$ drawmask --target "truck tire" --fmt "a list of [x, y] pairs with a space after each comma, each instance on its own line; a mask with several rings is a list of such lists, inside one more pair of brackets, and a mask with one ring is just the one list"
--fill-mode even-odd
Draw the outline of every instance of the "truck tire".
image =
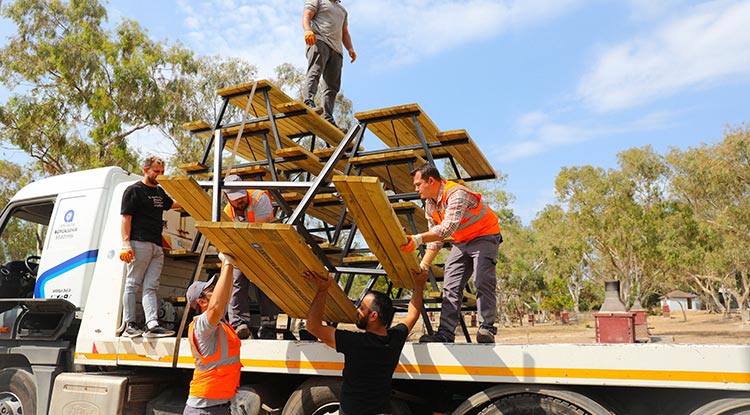
[[689, 414], [691, 415], [750, 415], [750, 398], [726, 398], [724, 399], [720, 399], [702, 406]]
[[517, 386], [497, 385], [475, 394], [459, 405], [452, 414], [457, 415], [464, 415], [470, 413], [479, 413], [483, 415], [520, 415], [541, 413], [555, 415], [614, 415], [613, 413], [591, 399], [578, 393], [562, 389], [542, 386]]
[[241, 386], [238, 390], [231, 408], [231, 415], [259, 415], [261, 407], [261, 399], [259, 395], [255, 390], [255, 389], [249, 386]]
[[549, 415], [588, 415], [588, 413], [576, 407], [568, 402], [550, 396], [528, 393], [524, 393], [506, 396], [495, 400], [488, 406], [481, 411], [479, 415], [531, 415], [541, 413]]
[[0, 371], [0, 413], [12, 415], [32, 414], [36, 414], [36, 386], [33, 375], [26, 370], [15, 368], [10, 368]]
[[282, 411], [282, 415], [321, 415], [336, 412], [338, 411], [342, 384], [342, 380], [338, 378], [320, 378], [316, 377], [307, 380], [300, 385], [291, 395], [284, 406]]
[[[284, 406], [281, 415], [321, 415], [333, 413], [338, 413], [339, 408], [342, 383], [341, 378], [318, 378], [309, 379], [301, 384], [291, 395]], [[410, 415], [411, 412], [408, 405], [403, 401], [393, 397], [391, 400], [392, 411], [392, 415]]]

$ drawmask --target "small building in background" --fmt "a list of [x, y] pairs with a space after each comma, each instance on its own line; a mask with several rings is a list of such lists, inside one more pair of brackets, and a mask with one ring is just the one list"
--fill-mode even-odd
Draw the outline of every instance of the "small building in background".
[[672, 312], [675, 312], [683, 310], [689, 311], [690, 310], [701, 310], [701, 303], [700, 299], [697, 295], [678, 290], [675, 290], [670, 292], [661, 298], [661, 303], [662, 307], [667, 305]]

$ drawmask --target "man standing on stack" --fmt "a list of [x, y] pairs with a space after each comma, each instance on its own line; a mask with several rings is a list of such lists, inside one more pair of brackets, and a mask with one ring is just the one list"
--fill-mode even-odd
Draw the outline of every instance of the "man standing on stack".
[[[168, 337], [174, 335], [174, 331], [161, 327], [158, 322], [158, 303], [157, 292], [164, 259], [162, 243], [162, 211], [179, 208], [178, 204], [174, 202], [158, 184], [157, 177], [164, 174], [164, 162], [160, 157], [150, 156], [144, 160], [143, 168], [144, 178], [128, 187], [123, 194], [121, 209], [122, 221], [121, 226], [122, 248], [119, 259], [127, 263], [127, 273], [123, 299], [123, 320], [126, 326], [122, 335], [126, 337]], [[141, 289], [146, 325], [145, 332], [137, 325], [135, 312], [137, 291]]]
[[[340, 89], [343, 60], [342, 42], [347, 51], [352, 63], [356, 60], [357, 56], [353, 48], [351, 39], [348, 29], [348, 13], [341, 4], [339, 0], [306, 0], [303, 13], [302, 24], [305, 33], [304, 38], [307, 46], [306, 53], [308, 65], [304, 83], [304, 103], [323, 115], [325, 119], [335, 125], [333, 114], [335, 99]], [[315, 106], [314, 99], [321, 76], [323, 80], [323, 103], [322, 108]]]
[[444, 282], [439, 330], [433, 335], [426, 334], [420, 337], [420, 342], [453, 342], [455, 338], [455, 328], [459, 321], [463, 292], [469, 278], [474, 273], [480, 324], [476, 339], [478, 343], [494, 343], [497, 300], [496, 295], [496, 267], [498, 251], [502, 238], [497, 216], [482, 200], [481, 195], [455, 182], [443, 180], [435, 165], [427, 163], [411, 171], [415, 190], [425, 202], [425, 212], [429, 227], [428, 232], [407, 236], [408, 243], [401, 247], [403, 251], [412, 252], [423, 243], [427, 243], [427, 248], [420, 264], [423, 270], [427, 270], [443, 245], [443, 240], [452, 235], [454, 242], [444, 267]]
[[[232, 295], [229, 304], [229, 312], [230, 322], [236, 331], [240, 339], [247, 339], [250, 335], [250, 303], [248, 295], [252, 289], [258, 299], [261, 323], [257, 336], [262, 339], [276, 339], [276, 322], [279, 309], [268, 296], [264, 293], [241, 272], [238, 268], [234, 268]], [[273, 209], [269, 192], [265, 190], [225, 189], [224, 194], [228, 202], [224, 210], [235, 222], [268, 223], [273, 219]], [[224, 183], [240, 182], [241, 178], [236, 175], [230, 175], [225, 178]]]

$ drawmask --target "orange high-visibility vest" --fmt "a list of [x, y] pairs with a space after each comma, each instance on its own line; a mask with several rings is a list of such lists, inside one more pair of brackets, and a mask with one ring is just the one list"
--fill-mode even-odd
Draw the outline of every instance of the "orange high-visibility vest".
[[[264, 194], [268, 196], [270, 201], [270, 193], [266, 190], [258, 190], [256, 189], [251, 192], [248, 189], [248, 195], [250, 199], [249, 207], [252, 207], [247, 212], [247, 218], [248, 222], [252, 223], [256, 222], [254, 210], [254, 206], [257, 204], [260, 199]], [[232, 220], [235, 220], [236, 216], [234, 208], [229, 204], [227, 204], [224, 209], [224, 212], [232, 218]], [[272, 206], [271, 216], [273, 219], [273, 208]]]
[[433, 204], [427, 204], [427, 212], [436, 224], [442, 223], [444, 212], [448, 204], [448, 199], [452, 193], [458, 190], [463, 190], [469, 193], [472, 197], [476, 198], [478, 203], [476, 208], [469, 210], [467, 209], [463, 216], [457, 229], [452, 236], [455, 242], [465, 242], [476, 238], [482, 236], [499, 234], [501, 231], [499, 226], [498, 219], [494, 212], [490, 209], [482, 202], [480, 194], [471, 191], [467, 188], [455, 182], [443, 180], [444, 189], [435, 205], [437, 209], [432, 208]]
[[189, 395], [212, 400], [233, 398], [240, 383], [240, 374], [242, 365], [240, 361], [240, 348], [241, 342], [234, 329], [224, 322], [220, 322], [218, 329], [218, 340], [217, 349], [211, 356], [203, 356], [198, 349], [196, 340], [193, 333], [194, 322], [190, 322], [188, 334], [192, 353], [195, 360], [195, 369], [190, 385]]

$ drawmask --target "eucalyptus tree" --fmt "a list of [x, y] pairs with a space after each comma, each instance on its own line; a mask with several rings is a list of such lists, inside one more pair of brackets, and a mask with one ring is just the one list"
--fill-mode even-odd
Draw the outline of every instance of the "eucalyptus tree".
[[552, 286], [553, 280], [561, 282], [566, 289], [566, 293], [558, 291], [548, 293], [548, 297], [559, 297], [546, 302], [554, 301], [557, 305], [569, 304], [575, 313], [580, 313], [580, 297], [586, 281], [592, 278], [588, 264], [592, 255], [592, 248], [586, 235], [578, 224], [575, 215], [567, 213], [558, 205], [547, 205], [537, 216], [532, 223], [536, 236], [536, 243], [543, 265], [542, 269], [548, 286]]
[[606, 170], [589, 166], [564, 168], [556, 179], [556, 188], [559, 202], [563, 204], [566, 211], [573, 217], [583, 239], [593, 247], [587, 265], [599, 279], [618, 279], [621, 283], [623, 300], [629, 305], [636, 297], [643, 298], [650, 294], [664, 291], [668, 269], [659, 248], [665, 239], [663, 223], [670, 215], [668, 199], [665, 193], [666, 185], [669, 181], [669, 171], [661, 157], [649, 147], [641, 149], [631, 149], [617, 155], [620, 169]]
[[0, 51], [0, 82], [13, 93], [0, 108], [0, 140], [11, 143], [26, 152], [35, 162], [34, 167], [47, 176], [85, 168], [114, 165], [130, 168], [136, 167], [138, 157], [128, 145], [128, 137], [141, 130], [158, 125], [170, 115], [183, 89], [180, 84], [182, 76], [196, 71], [191, 52], [180, 46], [153, 41], [135, 21], [124, 19], [112, 29], [107, 28], [108, 17], [104, 6], [97, 0], [17, 0], [3, 3], [2, 15], [14, 23], [17, 28]]
[[700, 261], [685, 264], [686, 271], [698, 286], [709, 292], [721, 292], [732, 296], [738, 304], [742, 317], [747, 321], [750, 295], [750, 240], [750, 126], [745, 124], [727, 130], [723, 141], [711, 146], [705, 145], [685, 151], [673, 149], [667, 157], [676, 173], [672, 182], [674, 194], [683, 202], [690, 206], [696, 221], [700, 222], [703, 235], [707, 235], [702, 244]]

